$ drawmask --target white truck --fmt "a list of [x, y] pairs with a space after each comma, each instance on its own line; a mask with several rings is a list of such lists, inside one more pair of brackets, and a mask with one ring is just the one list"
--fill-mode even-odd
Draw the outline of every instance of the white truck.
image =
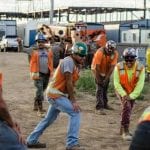
[[17, 31], [16, 20], [0, 20], [0, 51], [13, 50], [18, 50], [18, 46], [17, 35]]

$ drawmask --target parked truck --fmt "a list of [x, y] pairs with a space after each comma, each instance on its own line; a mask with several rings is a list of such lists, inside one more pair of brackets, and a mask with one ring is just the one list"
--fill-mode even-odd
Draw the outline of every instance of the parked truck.
[[0, 51], [5, 51], [9, 49], [13, 49], [17, 50], [18, 49], [17, 34], [17, 29], [16, 20], [0, 20]]

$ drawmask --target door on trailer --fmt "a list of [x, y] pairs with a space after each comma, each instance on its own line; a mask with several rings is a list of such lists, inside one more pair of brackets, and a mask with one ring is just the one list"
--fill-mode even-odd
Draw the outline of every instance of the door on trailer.
[[30, 30], [29, 35], [29, 46], [33, 46], [31, 45], [35, 44], [35, 42], [36, 30]]

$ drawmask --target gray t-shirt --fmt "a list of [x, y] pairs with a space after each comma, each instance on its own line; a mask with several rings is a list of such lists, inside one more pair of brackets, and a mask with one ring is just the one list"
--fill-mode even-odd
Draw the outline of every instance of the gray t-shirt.
[[62, 62], [60, 67], [61, 67], [62, 74], [63, 73], [68, 72], [73, 73], [74, 67], [75, 65], [73, 60], [69, 55], [67, 58], [66, 56], [63, 60], [63, 62]]
[[48, 53], [45, 49], [41, 49], [40, 51], [39, 49], [39, 68], [40, 72], [45, 74], [49, 73], [48, 64]]

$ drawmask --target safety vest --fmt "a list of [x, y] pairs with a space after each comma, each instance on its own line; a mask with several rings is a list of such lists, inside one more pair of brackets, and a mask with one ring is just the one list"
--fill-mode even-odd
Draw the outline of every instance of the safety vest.
[[2, 73], [0, 71], [0, 87], [2, 87]]
[[127, 93], [128, 94], [130, 94], [134, 89], [138, 80], [140, 73], [144, 67], [142, 64], [137, 61], [136, 61], [133, 71], [133, 75], [130, 81], [129, 81], [127, 72], [127, 68], [124, 61], [121, 62], [117, 64], [120, 80], [120, 83], [124, 89]]
[[150, 107], [148, 107], [144, 112], [141, 117], [140, 116], [139, 123], [140, 123], [144, 121], [150, 121]]
[[146, 51], [146, 63], [147, 65], [146, 70], [149, 74], [150, 72], [150, 46]]
[[[34, 50], [32, 53], [30, 63], [30, 75], [31, 79], [35, 80], [38, 79], [39, 79], [39, 51], [38, 50]], [[48, 52], [48, 67], [50, 71], [50, 73], [53, 72], [53, 54], [51, 50], [49, 51]]]
[[[56, 70], [55, 71], [55, 72], [51, 81], [48, 86], [48, 87], [46, 91], [47, 94], [45, 94], [49, 97], [54, 99], [59, 97], [62, 96], [66, 96], [66, 94], [68, 94], [66, 87], [66, 80], [64, 75], [61, 70], [61, 66], [60, 68], [62, 62], [60, 62], [60, 63]], [[75, 65], [74, 68], [72, 75], [72, 80], [74, 86], [75, 84], [75, 83], [79, 78], [79, 71], [77, 67]]]

